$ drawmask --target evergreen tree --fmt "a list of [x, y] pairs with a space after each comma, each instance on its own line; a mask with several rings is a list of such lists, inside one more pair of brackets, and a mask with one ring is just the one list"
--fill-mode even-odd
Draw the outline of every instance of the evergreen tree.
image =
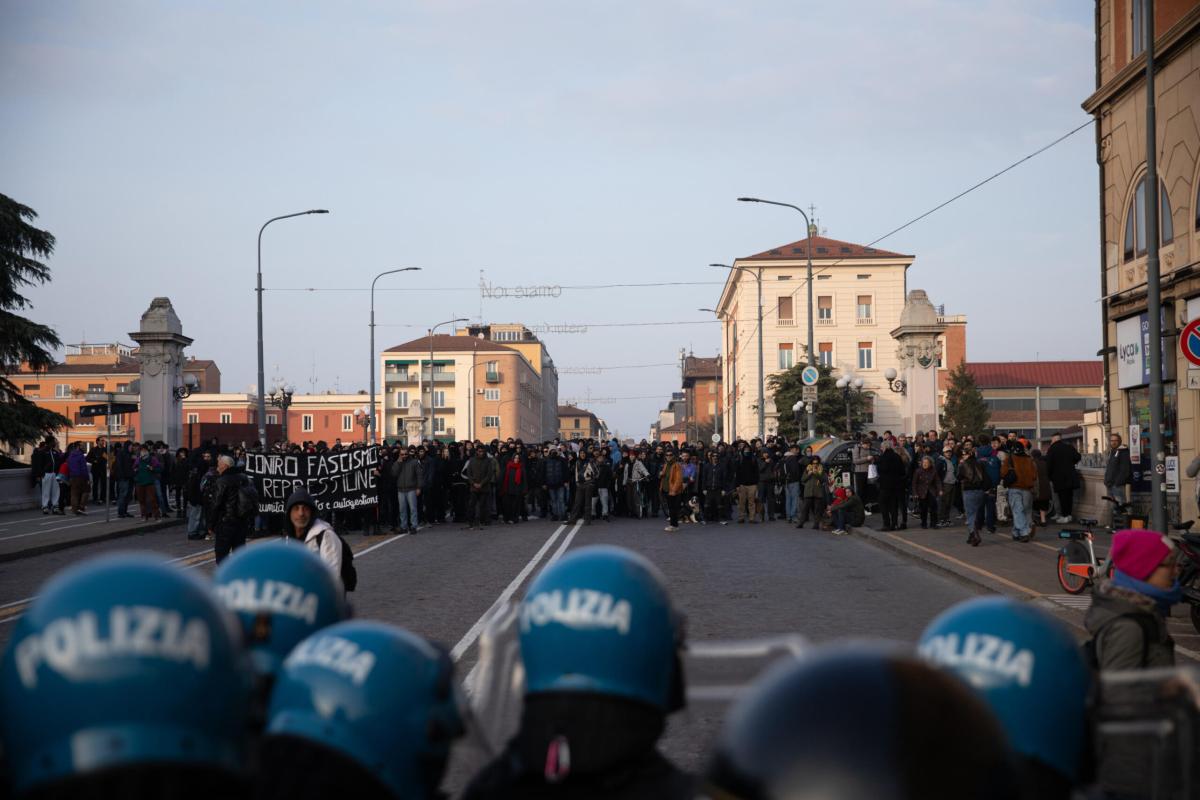
[[968, 434], [976, 435], [987, 430], [990, 414], [973, 376], [964, 363], [960, 363], [949, 374], [949, 381], [941, 421], [942, 430], [953, 432], [960, 436]]
[[62, 345], [54, 330], [16, 313], [31, 308], [31, 302], [21, 293], [26, 287], [43, 284], [50, 280], [50, 269], [40, 260], [49, 257], [56, 243], [53, 235], [30, 224], [38, 215], [31, 209], [0, 193], [0, 443], [13, 447], [34, 442], [70, 424], [65, 417], [42, 408], [22, 396], [19, 388], [4, 376], [20, 369], [24, 363], [34, 370], [43, 370], [55, 364], [51, 350]]
[[[846, 399], [842, 390], [836, 387], [836, 380], [830, 367], [818, 363], [817, 368], [820, 374], [817, 385], [818, 395], [815, 411], [815, 433], [819, 436], [846, 436]], [[807, 365], [802, 363], [796, 365], [784, 372], [768, 377], [767, 382], [768, 390], [772, 392], [779, 415], [779, 433], [790, 439], [800, 437], [808, 432], [802, 428], [807, 424], [803, 410], [800, 426], [796, 423], [792, 406], [801, 398], [803, 383], [800, 375]], [[865, 423], [867, 412], [871, 406], [867, 393], [851, 390], [849, 394], [850, 418], [855, 432], [859, 432]]]

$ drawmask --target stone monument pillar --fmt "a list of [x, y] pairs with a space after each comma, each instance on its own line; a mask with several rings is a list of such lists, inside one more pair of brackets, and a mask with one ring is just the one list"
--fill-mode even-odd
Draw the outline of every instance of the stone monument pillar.
[[147, 311], [142, 315], [139, 330], [128, 335], [140, 346], [137, 355], [140, 362], [140, 436], [142, 440], [162, 440], [173, 450], [182, 444], [182, 400], [176, 396], [176, 389], [183, 386], [183, 349], [193, 343], [192, 339], [183, 335], [181, 323], [168, 297], [153, 298]]
[[898, 342], [897, 357], [900, 370], [899, 377], [905, 387], [901, 405], [904, 432], [910, 434], [939, 428], [938, 408], [937, 367], [939, 352], [938, 336], [945, 330], [944, 324], [939, 323], [937, 313], [924, 290], [916, 289], [909, 292], [898, 327], [889, 333]]

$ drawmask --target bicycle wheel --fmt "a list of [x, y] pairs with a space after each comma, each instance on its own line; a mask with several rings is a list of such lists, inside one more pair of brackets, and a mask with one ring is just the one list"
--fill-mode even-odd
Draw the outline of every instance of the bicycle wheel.
[[1063, 589], [1069, 594], [1076, 595], [1082, 593], [1086, 588], [1089, 582], [1085, 577], [1068, 572], [1068, 568], [1071, 563], [1065, 554], [1059, 553], [1057, 561], [1057, 572], [1058, 580]]

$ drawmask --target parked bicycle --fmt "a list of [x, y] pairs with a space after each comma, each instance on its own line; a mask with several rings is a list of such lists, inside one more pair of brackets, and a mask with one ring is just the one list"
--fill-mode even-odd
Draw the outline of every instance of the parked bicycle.
[[1108, 558], [1100, 559], [1095, 548], [1095, 534], [1099, 530], [1110, 534], [1127, 526], [1129, 517], [1130, 505], [1109, 496], [1101, 498], [1110, 504], [1111, 526], [1097, 529], [1098, 519], [1078, 519], [1081, 529], [1062, 529], [1057, 536], [1065, 542], [1059, 550], [1057, 560], [1057, 576], [1060, 584], [1067, 593], [1074, 595], [1081, 594], [1092, 585], [1096, 578], [1102, 575], [1111, 577], [1112, 565]]

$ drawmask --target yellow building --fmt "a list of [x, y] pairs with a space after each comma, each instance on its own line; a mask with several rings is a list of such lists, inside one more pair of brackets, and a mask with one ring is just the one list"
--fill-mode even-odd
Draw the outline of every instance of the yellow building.
[[[1200, 401], [1195, 390], [1188, 388], [1188, 364], [1178, 351], [1178, 329], [1200, 315], [1200, 71], [1200, 3], [1195, 0], [1158, 0], [1155, 4], [1155, 40], [1157, 129], [1155, 133], [1158, 175], [1146, 182], [1146, 100], [1144, 38], [1141, 34], [1143, 0], [1097, 0], [1096, 35], [1097, 89], [1082, 105], [1094, 117], [1101, 192], [1101, 289], [1104, 325], [1102, 353], [1105, 357], [1104, 420], [1109, 431], [1120, 434], [1128, 442], [1134, 433], [1140, 441], [1132, 443], [1148, 465], [1149, 393], [1148, 345], [1143, 325], [1148, 320], [1146, 280], [1147, 248], [1143, 199], [1147, 190], [1158, 198], [1160, 210], [1160, 267], [1163, 310], [1164, 416], [1168, 479], [1196, 455], [1199, 437]], [[1183, 488], [1177, 480], [1167, 499], [1171, 517], [1195, 518], [1198, 514], [1190, 484]], [[1135, 466], [1134, 501], [1147, 505], [1148, 481]]]

